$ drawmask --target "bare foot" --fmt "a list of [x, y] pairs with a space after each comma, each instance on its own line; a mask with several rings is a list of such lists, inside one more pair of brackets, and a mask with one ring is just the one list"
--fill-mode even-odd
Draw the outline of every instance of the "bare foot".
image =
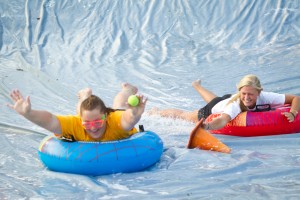
[[128, 92], [132, 94], [136, 94], [138, 91], [137, 87], [134, 86], [128, 83], [122, 83], [122, 89], [124, 90], [128, 90]]
[[137, 87], [134, 86], [128, 83], [124, 83], [120, 86], [122, 86], [122, 90], [115, 96], [113, 104], [113, 108], [116, 109], [126, 109], [127, 105], [127, 101], [129, 96], [134, 95], [136, 94], [138, 90]]
[[194, 87], [201, 86], [201, 80], [199, 79], [194, 81], [193, 80], [192, 85]]
[[87, 88], [80, 90], [77, 95], [79, 100], [80, 101], [82, 102], [83, 101], [92, 95], [92, 89], [90, 88]]

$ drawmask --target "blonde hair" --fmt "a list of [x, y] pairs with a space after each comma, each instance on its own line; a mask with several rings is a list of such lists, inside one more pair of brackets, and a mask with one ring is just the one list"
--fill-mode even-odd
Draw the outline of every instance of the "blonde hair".
[[[259, 94], [263, 89], [261, 86], [261, 85], [260, 81], [256, 75], [250, 74], [245, 76], [244, 76], [237, 85], [237, 90], [238, 90], [236, 94], [228, 103], [227, 105], [231, 103], [240, 99], [240, 91], [243, 87], [248, 86], [250, 86], [258, 90]], [[240, 107], [242, 111], [247, 111], [248, 109], [242, 102], [241, 100], [240, 103]]]

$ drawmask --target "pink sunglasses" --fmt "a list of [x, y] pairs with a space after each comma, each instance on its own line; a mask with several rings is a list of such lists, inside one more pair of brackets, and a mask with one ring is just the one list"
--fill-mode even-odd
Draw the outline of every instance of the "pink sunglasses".
[[87, 130], [93, 129], [91, 128], [93, 127], [97, 129], [103, 127], [106, 117], [106, 114], [104, 114], [100, 120], [98, 120], [87, 122], [82, 122], [82, 126]]

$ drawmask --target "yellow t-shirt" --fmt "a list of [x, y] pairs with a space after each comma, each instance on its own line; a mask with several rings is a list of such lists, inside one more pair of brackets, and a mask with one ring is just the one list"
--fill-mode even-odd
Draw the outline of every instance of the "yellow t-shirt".
[[121, 120], [122, 112], [125, 112], [123, 111], [116, 111], [109, 113], [106, 120], [106, 128], [105, 132], [101, 138], [99, 139], [95, 139], [91, 138], [83, 127], [82, 125], [82, 121], [80, 117], [81, 116], [67, 115], [66, 116], [58, 115], [56, 116], [60, 123], [61, 124], [62, 134], [58, 135], [59, 134], [54, 134], [58, 137], [62, 137], [75, 140], [78, 141], [107, 141], [118, 140], [127, 138], [137, 132], [138, 131], [134, 128], [129, 131], [125, 131], [121, 126]]

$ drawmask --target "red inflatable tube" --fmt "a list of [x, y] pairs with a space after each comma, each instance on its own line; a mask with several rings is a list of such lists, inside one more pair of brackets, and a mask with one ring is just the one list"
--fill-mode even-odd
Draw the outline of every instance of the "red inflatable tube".
[[[286, 106], [278, 107], [274, 110], [259, 112], [253, 112], [249, 111], [240, 113], [237, 117], [228, 123], [224, 128], [217, 130], [212, 130], [209, 132], [216, 134], [220, 134], [227, 135], [248, 137], [255, 136], [259, 136], [276, 135], [283, 134], [300, 133], [300, 114], [298, 114], [293, 122], [289, 122], [286, 117], [281, 113], [290, 111], [290, 105], [284, 105]], [[220, 116], [220, 113], [216, 114], [212, 114], [206, 119], [206, 123], [210, 122], [213, 119]]]

